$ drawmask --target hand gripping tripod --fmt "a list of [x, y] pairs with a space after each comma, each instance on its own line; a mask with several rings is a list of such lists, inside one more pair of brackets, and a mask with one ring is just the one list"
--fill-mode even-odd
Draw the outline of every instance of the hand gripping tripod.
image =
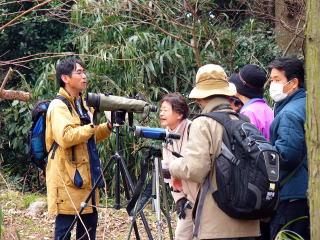
[[[98, 183], [102, 180], [106, 170], [110, 167], [111, 163], [116, 162], [116, 171], [115, 175], [116, 179], [115, 190], [115, 204], [113, 207], [118, 210], [123, 207], [120, 202], [120, 184], [121, 176], [123, 182], [125, 195], [128, 202], [134, 190], [134, 186], [123, 158], [120, 153], [120, 126], [124, 126], [125, 116], [126, 112], [121, 111], [114, 112], [114, 116], [112, 121], [115, 129], [116, 135], [116, 148], [115, 152], [107, 163], [106, 167], [104, 168], [99, 177], [92, 188], [91, 192], [90, 192], [85, 201], [81, 203], [81, 208], [69, 228], [63, 240], [64, 240], [73, 227], [84, 210], [88, 206], [88, 202], [89, 202], [98, 186]], [[143, 223], [145, 229], [149, 239], [153, 240], [150, 229], [148, 225], [147, 221], [143, 212], [141, 211], [139, 214]], [[140, 240], [140, 236], [139, 231], [135, 219], [133, 219], [132, 223], [134, 230], [136, 238]]]

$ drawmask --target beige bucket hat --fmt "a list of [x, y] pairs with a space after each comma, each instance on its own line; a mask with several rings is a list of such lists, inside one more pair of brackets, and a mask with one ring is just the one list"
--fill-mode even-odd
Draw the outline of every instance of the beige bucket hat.
[[189, 98], [197, 98], [202, 99], [214, 95], [221, 95], [232, 96], [236, 94], [236, 88], [234, 84], [227, 81], [227, 76], [225, 72], [221, 66], [213, 64], [208, 64], [199, 68], [199, 69], [196, 75], [196, 79], [195, 86], [189, 94]]

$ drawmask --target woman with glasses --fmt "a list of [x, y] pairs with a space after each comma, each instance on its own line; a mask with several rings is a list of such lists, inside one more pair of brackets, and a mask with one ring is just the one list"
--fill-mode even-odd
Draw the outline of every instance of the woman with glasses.
[[178, 93], [172, 93], [163, 97], [160, 103], [160, 120], [161, 126], [166, 127], [167, 130], [171, 132], [177, 133], [181, 136], [179, 140], [175, 140], [170, 143], [165, 144], [163, 148], [163, 159], [162, 164], [165, 181], [168, 182], [171, 188], [171, 192], [176, 205], [178, 218], [177, 219], [177, 225], [175, 233], [175, 240], [191, 240], [193, 235], [192, 207], [193, 207], [196, 197], [197, 189], [197, 183], [171, 178], [168, 169], [170, 162], [175, 160], [176, 157], [172, 155], [172, 152], [176, 152], [184, 157], [185, 153], [185, 149], [188, 138], [188, 134], [191, 122], [187, 118], [189, 110], [186, 100]]

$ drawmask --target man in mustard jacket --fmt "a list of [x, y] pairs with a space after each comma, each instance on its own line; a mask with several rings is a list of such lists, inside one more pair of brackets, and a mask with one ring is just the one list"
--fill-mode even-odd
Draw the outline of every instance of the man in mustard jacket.
[[[98, 125], [94, 125], [92, 121], [92, 109], [89, 109], [81, 93], [87, 86], [87, 79], [83, 64], [80, 60], [73, 58], [67, 58], [60, 61], [56, 69], [56, 77], [60, 87], [59, 94], [68, 100], [72, 107], [69, 109], [68, 105], [59, 99], [55, 99], [51, 102], [47, 112], [46, 121], [46, 147], [49, 152], [48, 159], [48, 164], [46, 170], [46, 176], [48, 207], [48, 211], [57, 215], [55, 223], [55, 239], [70, 239], [71, 235], [70, 232], [65, 236], [75, 217], [80, 208], [80, 204], [85, 201], [97, 179], [101, 173], [99, 157], [96, 147], [96, 141], [102, 141], [110, 135], [112, 127], [110, 123], [106, 123]], [[88, 239], [95, 239], [98, 216], [96, 208], [89, 207], [84, 209], [81, 219], [77, 220], [76, 239]], [[96, 190], [89, 202], [89, 205], [97, 205], [99, 201], [98, 190]], [[98, 186], [103, 187], [103, 181], [99, 181]]]
[[[178, 178], [195, 182], [200, 184], [201, 189], [205, 179], [208, 175], [212, 185], [217, 188], [214, 165], [215, 158], [221, 153], [221, 147], [223, 130], [223, 126], [216, 121], [207, 117], [201, 116], [193, 120], [190, 129], [189, 138], [186, 148], [184, 158], [178, 158], [170, 163], [169, 168], [172, 177]], [[255, 236], [259, 236], [259, 220], [241, 220], [230, 217], [222, 211], [214, 200], [209, 190], [204, 199], [201, 218], [197, 213], [199, 193], [193, 211], [196, 216], [196, 224], [199, 217], [200, 222], [199, 229], [195, 225], [194, 236], [200, 239], [249, 240], [253, 240]], [[195, 86], [188, 97], [193, 98], [203, 107], [202, 113], [208, 113], [220, 106], [229, 104], [228, 96], [232, 96], [236, 94], [236, 88], [232, 83], [228, 83], [226, 73], [220, 65], [209, 64], [199, 68], [197, 73]], [[221, 109], [216, 111], [233, 111], [231, 110]]]

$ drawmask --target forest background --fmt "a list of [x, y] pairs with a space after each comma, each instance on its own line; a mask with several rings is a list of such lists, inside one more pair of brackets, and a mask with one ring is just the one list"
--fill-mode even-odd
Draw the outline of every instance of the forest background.
[[[58, 60], [66, 56], [76, 56], [85, 61], [88, 74], [88, 92], [104, 93], [109, 92], [115, 95], [133, 97], [140, 93], [149, 102], [157, 105], [162, 96], [170, 92], [179, 92], [187, 97], [193, 85], [197, 69], [204, 64], [213, 63], [221, 65], [229, 75], [237, 71], [246, 64], [256, 64], [267, 70], [267, 64], [279, 56], [292, 54], [302, 58], [305, 56], [306, 2], [302, 0], [266, 0], [262, 1], [248, 0], [189, 0], [177, 1], [165, 0], [159, 1], [137, 0], [49, 0], [45, 1], [27, 0], [1, 0], [0, 5], [0, 80], [4, 79], [11, 67], [12, 71], [5, 86], [6, 89], [27, 91], [31, 94], [29, 101], [9, 100], [0, 100], [0, 146], [1, 176], [19, 191], [44, 192], [44, 185], [38, 183], [36, 170], [28, 161], [27, 156], [28, 150], [27, 135], [31, 125], [31, 111], [35, 102], [42, 99], [53, 99], [59, 87], [55, 81], [55, 67]], [[132, 178], [136, 180], [140, 173], [140, 157], [135, 156], [138, 148], [153, 142], [135, 138], [128, 128], [124, 127], [122, 141], [123, 155]], [[106, 164], [115, 149], [115, 135], [98, 146], [102, 163]], [[159, 126], [156, 112], [143, 122], [139, 122], [139, 116], [134, 115], [137, 124], [154, 127]], [[107, 193], [113, 198], [115, 181], [114, 165], [105, 176], [111, 190]], [[190, 100], [191, 116], [199, 111], [199, 107]]]

